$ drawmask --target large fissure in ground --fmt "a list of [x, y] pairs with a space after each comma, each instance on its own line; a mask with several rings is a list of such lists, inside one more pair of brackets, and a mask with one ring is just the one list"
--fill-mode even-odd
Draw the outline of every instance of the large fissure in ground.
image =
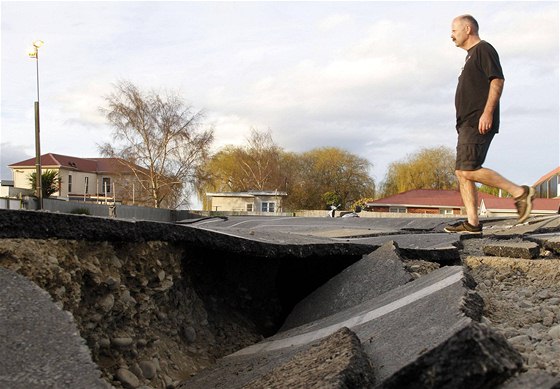
[[191, 246], [180, 242], [95, 242], [59, 239], [1, 239], [0, 244], [0, 265], [24, 275], [47, 291], [59, 306], [73, 314], [77, 325], [105, 379], [116, 387], [126, 386], [128, 371], [140, 378], [140, 383], [158, 388], [177, 382], [214, 363], [216, 359], [260, 340], [276, 332], [294, 305], [311, 291], [360, 258], [354, 255], [267, 258]]
[[255, 325], [256, 331], [266, 337], [270, 336], [276, 332], [297, 302], [348, 266], [360, 259], [360, 256], [312, 256], [304, 258], [295, 257], [269, 258], [235, 254], [222, 251], [204, 250], [196, 250], [185, 257], [183, 263], [184, 275], [191, 280], [192, 286], [203, 301], [208, 313], [221, 318], [233, 315], [242, 315]]

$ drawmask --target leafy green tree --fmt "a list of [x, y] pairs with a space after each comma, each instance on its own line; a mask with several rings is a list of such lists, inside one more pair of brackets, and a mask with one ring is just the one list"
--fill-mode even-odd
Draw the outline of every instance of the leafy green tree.
[[501, 197], [513, 197], [507, 192], [502, 191], [500, 194], [500, 189], [492, 187], [483, 184], [478, 187], [478, 191], [481, 192], [490, 194], [499, 197], [501, 193]]
[[333, 147], [324, 147], [305, 152], [300, 156], [301, 160], [299, 174], [301, 178], [301, 184], [299, 189], [308, 195], [304, 197], [305, 203], [293, 204], [294, 209], [323, 209], [325, 205], [323, 198], [324, 193], [332, 192], [336, 194], [343, 209], [348, 209], [354, 201], [362, 197], [372, 197], [375, 192], [375, 183], [369, 174], [371, 164], [364, 158], [358, 157], [342, 149]]
[[[43, 198], [47, 198], [58, 191], [60, 187], [60, 178], [57, 171], [51, 170], [47, 170], [42, 172], [41, 176], [42, 196]], [[36, 189], [37, 184], [36, 177], [36, 171], [28, 175], [28, 180], [32, 188]]]
[[443, 147], [425, 148], [414, 154], [407, 156], [404, 160], [391, 163], [386, 174], [382, 187], [382, 196], [389, 196], [406, 191], [416, 189], [457, 189], [457, 181], [455, 175], [455, 154], [453, 150], [447, 147]]
[[327, 192], [323, 194], [322, 199], [324, 203], [327, 207], [332, 206], [337, 206], [342, 203], [341, 202], [340, 196], [335, 192]]
[[200, 198], [205, 199], [205, 192], [234, 192], [256, 190], [262, 191], [269, 190], [285, 190], [285, 176], [282, 172], [281, 163], [283, 152], [281, 148], [276, 145], [269, 130], [265, 132], [251, 129], [251, 134], [245, 146], [226, 146], [211, 157], [202, 170], [205, 179], [201, 180], [197, 190]]

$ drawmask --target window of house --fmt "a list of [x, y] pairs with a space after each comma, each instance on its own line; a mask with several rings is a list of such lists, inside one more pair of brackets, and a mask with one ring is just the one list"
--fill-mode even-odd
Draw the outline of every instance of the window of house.
[[248, 212], [252, 212], [253, 210], [253, 204], [246, 204], [246, 211]]
[[453, 209], [448, 208], [444, 208], [439, 210], [439, 213], [445, 215], [453, 215]]
[[89, 193], [89, 177], [85, 177], [84, 185], [85, 187], [84, 193], [87, 194]]
[[72, 175], [68, 175], [68, 192], [69, 194], [72, 193]]
[[110, 179], [109, 177], [105, 177], [102, 179], [102, 183], [103, 193], [110, 193], [111, 191], [111, 186]]
[[548, 198], [553, 198], [558, 197], [558, 196], [559, 176], [557, 174], [550, 179], [550, 187], [549, 194]]
[[390, 207], [389, 210], [389, 212], [394, 213], [407, 213], [407, 211], [406, 207]]
[[275, 202], [262, 202], [261, 207], [261, 211], [264, 212], [275, 212]]

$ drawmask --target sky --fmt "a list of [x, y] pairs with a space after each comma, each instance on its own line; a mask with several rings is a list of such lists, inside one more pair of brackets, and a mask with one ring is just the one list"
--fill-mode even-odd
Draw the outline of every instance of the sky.
[[226, 145], [245, 145], [251, 129], [270, 131], [276, 144], [288, 152], [303, 152], [322, 147], [339, 147], [372, 162], [371, 174], [378, 184], [383, 181], [389, 165], [425, 148], [444, 146], [454, 150], [456, 142], [454, 92], [466, 52], [455, 46], [450, 37], [453, 17], [469, 13], [479, 21], [481, 38], [491, 43], [498, 51], [506, 79], [501, 102], [501, 128], [492, 145], [485, 165], [517, 183], [531, 184], [560, 164], [559, 101], [559, 6], [557, 1], [358, 1], [267, 1], [253, 2], [135, 1], [59, 2], [1, 1], [1, 109], [0, 151], [1, 179], [12, 179], [7, 165], [35, 156], [34, 117], [33, 103], [37, 98], [36, 61], [26, 54], [36, 39], [45, 41], [39, 52], [41, 152], [96, 158], [100, 144], [112, 141], [112, 130], [100, 110], [117, 81], [130, 81], [143, 90], [170, 91], [179, 94], [189, 106], [205, 112], [204, 124], [215, 129], [214, 152]]

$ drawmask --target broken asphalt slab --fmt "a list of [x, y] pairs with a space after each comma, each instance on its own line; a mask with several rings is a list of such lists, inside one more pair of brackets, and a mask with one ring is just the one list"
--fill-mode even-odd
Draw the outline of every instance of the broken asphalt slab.
[[459, 259], [458, 247], [461, 237], [457, 234], [439, 233], [433, 232], [443, 228], [445, 219], [433, 218], [405, 218], [401, 219], [391, 218], [297, 218], [281, 217], [277, 218], [269, 217], [233, 217], [225, 221], [221, 219], [208, 220], [197, 226], [199, 228], [242, 237], [249, 239], [255, 239], [284, 242], [289, 241], [308, 241], [312, 242], [318, 239], [322, 241], [341, 242], [365, 246], [372, 251], [390, 241], [394, 241], [398, 244], [403, 256], [409, 259], [422, 259], [434, 261], [444, 264], [455, 264]]
[[488, 256], [505, 257], [528, 259], [533, 259], [538, 257], [540, 252], [540, 246], [536, 242], [526, 241], [493, 241], [483, 245], [483, 253]]
[[452, 264], [457, 264], [460, 259], [459, 248], [461, 245], [461, 236], [457, 234], [441, 233], [403, 233], [403, 234], [347, 239], [337, 239], [335, 240], [351, 243], [367, 245], [371, 247], [378, 247], [390, 241], [394, 241], [398, 245], [401, 255], [407, 259], [422, 259], [447, 265]]
[[245, 385], [244, 389], [304, 388], [309, 389], [364, 388], [373, 387], [375, 380], [373, 371], [368, 357], [365, 353], [357, 336], [347, 328], [343, 327], [311, 347], [306, 347], [285, 363], [275, 368]]
[[47, 292], [22, 276], [0, 266], [0, 338], [2, 342], [0, 349], [0, 387], [14, 389], [71, 388], [109, 388], [109, 384], [100, 378], [101, 374], [93, 361], [84, 340], [80, 336], [73, 319], [69, 313], [58, 308], [53, 302]]
[[549, 250], [557, 254], [560, 254], [560, 232], [555, 233], [541, 234], [531, 234], [526, 238], [530, 240], [538, 243], [547, 250]]
[[482, 220], [483, 228], [483, 235], [491, 237], [502, 238], [502, 239], [530, 234], [558, 232], [560, 231], [560, 215], [555, 215], [551, 216], [543, 216], [530, 218], [528, 221], [522, 224], [517, 224], [513, 219], [499, 220]]
[[280, 331], [284, 331], [322, 318], [352, 307], [381, 295], [397, 287], [412, 281], [414, 277], [407, 271], [399, 254], [399, 250], [395, 243], [391, 241], [385, 244], [353, 265], [348, 267], [317, 289], [296, 305], [285, 321]]
[[[502, 336], [478, 322], [482, 311], [482, 299], [471, 290], [473, 282], [460, 266], [449, 266], [434, 271], [414, 281], [398, 287], [382, 295], [326, 317], [280, 333], [219, 360], [214, 367], [205, 370], [182, 384], [179, 388], [240, 388], [290, 362], [294, 356], [345, 327], [354, 332], [360, 340], [363, 350], [371, 362], [375, 384], [370, 387], [389, 388], [420, 387], [491, 388], [515, 374], [522, 367], [522, 358], [507, 342]], [[286, 371], [285, 376], [278, 379], [290, 379], [290, 371]], [[316, 368], [311, 360], [308, 369]]]

